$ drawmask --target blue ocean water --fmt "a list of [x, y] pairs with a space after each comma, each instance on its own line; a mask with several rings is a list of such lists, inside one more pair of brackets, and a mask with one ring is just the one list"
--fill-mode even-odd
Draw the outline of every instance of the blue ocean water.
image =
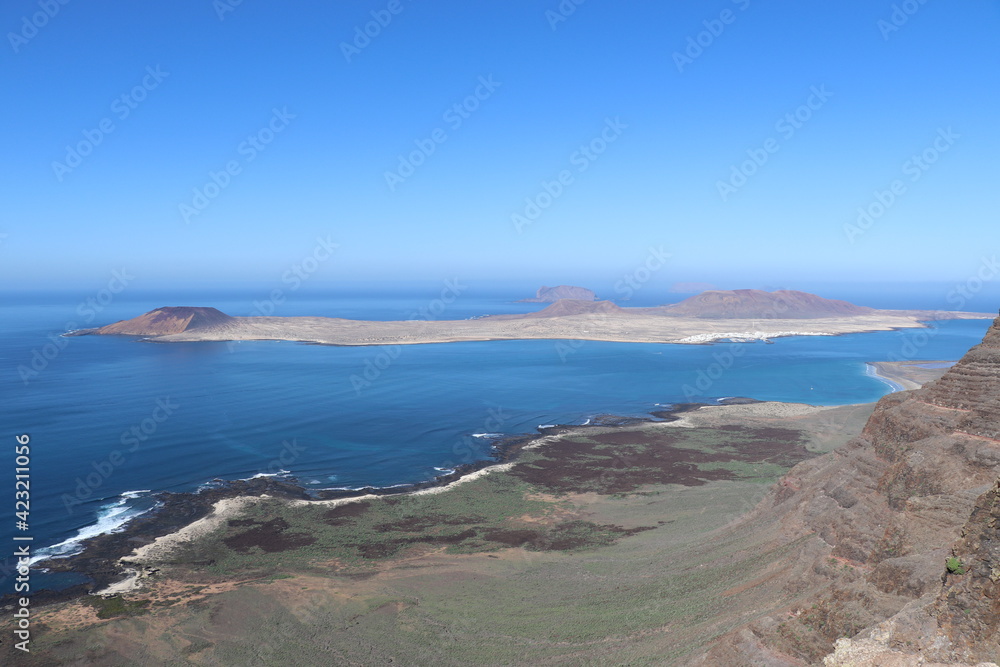
[[[14, 434], [30, 433], [32, 449], [31, 533], [42, 554], [73, 553], [81, 538], [120, 526], [129, 517], [149, 509], [155, 491], [191, 491], [216, 479], [238, 479], [264, 474], [289, 474], [311, 489], [388, 486], [426, 480], [455, 465], [489, 457], [492, 434], [531, 433], [542, 424], [581, 423], [598, 414], [645, 415], [659, 405], [736, 396], [827, 405], [874, 401], [891, 390], [887, 384], [866, 374], [865, 362], [891, 359], [952, 360], [982, 339], [990, 320], [938, 321], [933, 328], [828, 337], [782, 338], [774, 343], [691, 346], [560, 341], [509, 341], [356, 348], [271, 342], [156, 344], [115, 337], [58, 337], [68, 328], [100, 325], [166, 305], [211, 305], [233, 315], [248, 315], [263, 305], [244, 293], [173, 295], [131, 292], [103, 305], [66, 293], [9, 294], [0, 307], [5, 326], [0, 341], [4, 426], [12, 470]], [[541, 307], [493, 294], [466, 296], [444, 305], [433, 290], [387, 297], [369, 294], [304, 296], [275, 306], [275, 315], [320, 315], [383, 320], [433, 316], [454, 319], [501, 312], [528, 312]], [[14, 519], [0, 522], [0, 538], [10, 543]]]

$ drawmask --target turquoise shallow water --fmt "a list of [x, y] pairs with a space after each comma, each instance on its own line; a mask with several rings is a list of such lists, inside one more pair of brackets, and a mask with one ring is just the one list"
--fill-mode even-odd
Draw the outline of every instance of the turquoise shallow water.
[[[9, 326], [0, 340], [5, 437], [28, 432], [32, 439], [32, 529], [36, 545], [50, 547], [48, 553], [71, 552], [81, 537], [119, 526], [130, 516], [149, 508], [154, 491], [191, 491], [215, 478], [234, 479], [274, 473], [292, 475], [309, 488], [387, 486], [430, 479], [442, 469], [490, 456], [490, 434], [529, 433], [542, 424], [582, 423], [597, 414], [644, 415], [659, 405], [736, 396], [827, 405], [875, 401], [891, 387], [866, 373], [865, 362], [901, 358], [928, 360], [956, 359], [983, 337], [988, 320], [940, 322], [931, 330], [777, 339], [772, 346], [759, 343], [694, 346], [553, 341], [514, 341], [364, 348], [327, 347], [280, 342], [154, 344], [113, 337], [51, 338], [78, 314], [75, 302], [52, 297], [47, 304], [27, 299], [0, 307]], [[389, 299], [358, 298], [344, 304], [300, 303], [277, 314], [333, 313], [350, 308], [352, 318], [401, 319], [421, 306], [406, 296]], [[466, 317], [487, 312], [525, 312], [539, 307], [490, 297], [454, 305], [446, 317]], [[103, 324], [170, 303], [157, 296], [109, 305], [92, 324]], [[233, 314], [247, 314], [247, 299], [231, 296], [216, 297], [211, 304]], [[24, 372], [37, 353], [46, 361], [35, 376]], [[8, 522], [2, 523], [0, 539], [10, 539]]]

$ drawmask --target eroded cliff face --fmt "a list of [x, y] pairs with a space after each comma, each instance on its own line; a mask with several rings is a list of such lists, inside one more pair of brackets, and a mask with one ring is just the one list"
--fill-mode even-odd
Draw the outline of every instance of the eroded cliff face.
[[1000, 660], [1000, 487], [996, 487], [1000, 466], [1000, 324], [998, 318], [983, 341], [939, 380], [917, 390], [883, 397], [861, 435], [835, 453], [795, 466], [763, 502], [745, 519], [773, 532], [775, 542], [802, 540], [783, 575], [781, 594], [788, 603], [782, 608], [770, 611], [746, 628], [723, 636], [698, 662], [702, 664], [813, 664], [822, 662], [839, 638], [856, 638], [837, 645], [838, 655], [828, 657], [826, 664], [837, 665], [946, 664]]
[[972, 659], [1000, 657], [1000, 569], [1000, 480], [990, 490], [979, 498], [969, 519], [962, 532], [963, 536], [952, 548], [952, 554], [947, 562], [942, 589], [934, 605], [928, 610], [936, 619], [939, 630], [949, 641], [955, 654]]

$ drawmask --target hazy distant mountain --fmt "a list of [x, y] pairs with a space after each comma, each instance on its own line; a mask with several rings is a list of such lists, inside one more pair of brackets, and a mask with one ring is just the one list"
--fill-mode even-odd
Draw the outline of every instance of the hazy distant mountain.
[[688, 317], [723, 319], [799, 319], [827, 317], [864, 315], [874, 313], [875, 309], [855, 305], [845, 301], [824, 298], [813, 294], [791, 290], [781, 290], [772, 292], [750, 289], [734, 290], [715, 290], [707, 291], [675, 304], [663, 307], [664, 314]]
[[586, 301], [596, 301], [596, 294], [591, 290], [575, 286], [561, 285], [553, 287], [542, 286], [537, 290], [536, 297], [521, 300], [518, 302], [549, 303], [553, 303], [561, 299], [568, 299]]
[[610, 301], [594, 301], [570, 299], [561, 299], [538, 312], [523, 315], [524, 318], [539, 318], [567, 316], [591, 313], [621, 313], [623, 309]]

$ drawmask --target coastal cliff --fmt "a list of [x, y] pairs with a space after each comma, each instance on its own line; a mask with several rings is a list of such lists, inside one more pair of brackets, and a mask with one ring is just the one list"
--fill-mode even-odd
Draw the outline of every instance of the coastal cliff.
[[793, 468], [744, 521], [772, 531], [774, 543], [805, 542], [783, 566], [779, 589], [788, 606], [725, 635], [694, 664], [750, 664], [745, 656], [755, 656], [753, 664], [786, 665], [822, 663], [829, 666], [895, 665], [976, 663], [1000, 658], [1000, 453], [1000, 318], [996, 319], [984, 339], [938, 380], [917, 390], [892, 394], [881, 399], [860, 436], [829, 456], [807, 461]]

